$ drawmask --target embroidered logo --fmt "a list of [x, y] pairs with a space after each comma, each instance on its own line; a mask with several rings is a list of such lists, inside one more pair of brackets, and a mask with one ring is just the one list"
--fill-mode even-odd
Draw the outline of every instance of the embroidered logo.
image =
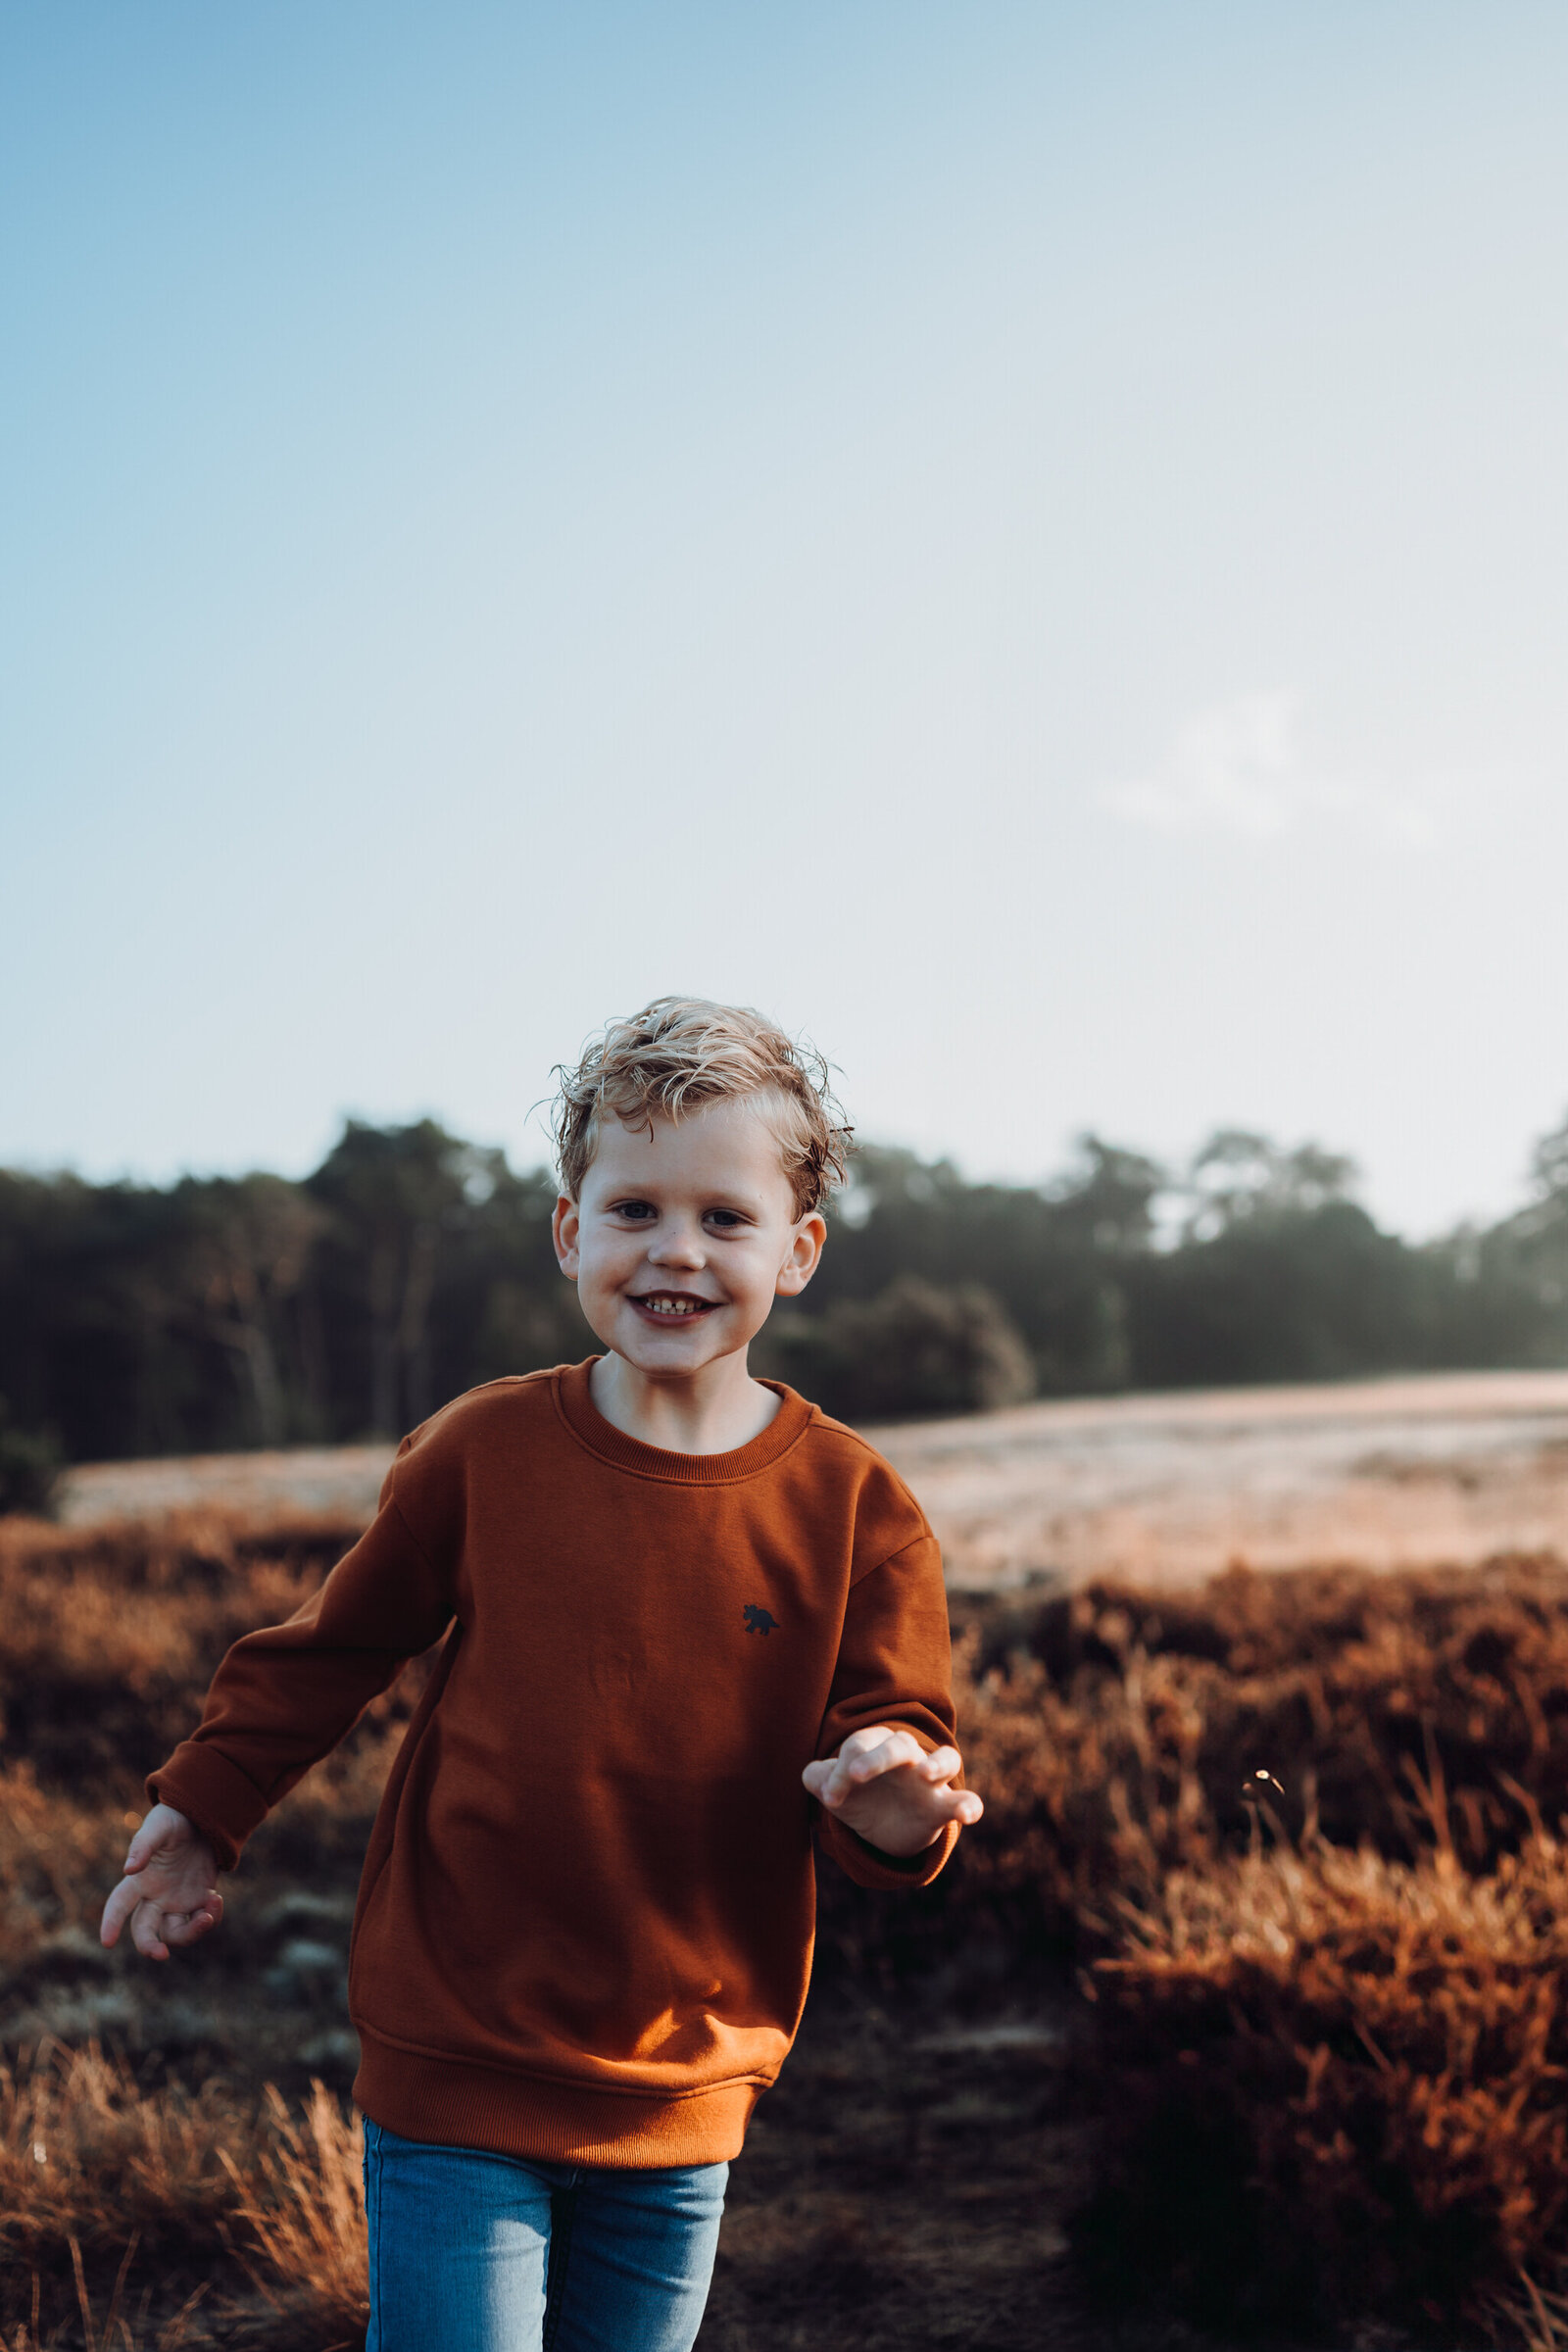
[[765, 1607], [755, 1604], [742, 1604], [746, 1631], [766, 1636], [776, 1629], [778, 1622]]

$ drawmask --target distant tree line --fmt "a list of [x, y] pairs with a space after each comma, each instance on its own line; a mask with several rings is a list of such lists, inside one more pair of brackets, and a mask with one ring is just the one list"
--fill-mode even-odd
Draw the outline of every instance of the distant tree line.
[[[1046, 1395], [1348, 1376], [1403, 1369], [1568, 1363], [1568, 1123], [1537, 1147], [1529, 1204], [1502, 1222], [1415, 1247], [1381, 1229], [1352, 1197], [1352, 1164], [1314, 1147], [1285, 1151], [1256, 1133], [1221, 1132], [1176, 1176], [1142, 1154], [1088, 1137], [1071, 1171], [1040, 1187], [966, 1183], [953, 1166], [881, 1147], [859, 1152], [817, 1278], [800, 1303], [779, 1309], [754, 1360], [851, 1420], [967, 1410]], [[549, 1230], [555, 1184], [426, 1121], [387, 1129], [351, 1121], [321, 1166], [300, 1183], [268, 1174], [178, 1181], [168, 1189], [0, 1171], [0, 1503], [43, 1493], [51, 1462], [391, 1436], [478, 1381], [587, 1353], [595, 1344], [555, 1262]]]

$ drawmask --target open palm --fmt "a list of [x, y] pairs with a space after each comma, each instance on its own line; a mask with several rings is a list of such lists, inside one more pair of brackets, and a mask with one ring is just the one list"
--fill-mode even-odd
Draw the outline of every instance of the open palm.
[[147, 1958], [168, 1960], [171, 1947], [192, 1944], [220, 1921], [224, 1905], [216, 1886], [217, 1872], [213, 1848], [183, 1814], [160, 1802], [147, 1816], [131, 1840], [124, 1866], [125, 1875], [106, 1901], [100, 1929], [101, 1943], [113, 1947], [128, 1921], [134, 1947]]

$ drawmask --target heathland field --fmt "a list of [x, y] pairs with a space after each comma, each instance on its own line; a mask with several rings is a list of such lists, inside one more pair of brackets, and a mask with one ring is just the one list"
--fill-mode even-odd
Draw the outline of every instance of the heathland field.
[[[1209, 2347], [1278, 2337], [1299, 2348], [1568, 2344], [1568, 1379], [1493, 1380], [1041, 1408], [887, 1434], [949, 1548], [965, 1753], [990, 1809], [936, 1887], [916, 1899], [868, 1897], [824, 1869], [819, 1974], [800, 2046], [738, 2166], [703, 2352], [1021, 2352], [1033, 2346]], [[420, 1682], [418, 1663], [256, 1838], [216, 1936], [161, 1971], [97, 1949], [94, 1927], [148, 1768], [186, 1727], [226, 1642], [293, 1606], [356, 1532], [377, 1471], [332, 1457], [246, 1457], [242, 1480], [199, 1463], [74, 1474], [62, 1522], [0, 1525], [0, 2333], [8, 2352], [48, 2344], [322, 2352], [362, 2340], [364, 2267], [343, 1962], [359, 1856], [388, 1760]]]

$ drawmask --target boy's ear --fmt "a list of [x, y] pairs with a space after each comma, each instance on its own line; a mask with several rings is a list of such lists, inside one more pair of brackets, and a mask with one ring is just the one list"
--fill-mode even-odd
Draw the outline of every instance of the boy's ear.
[[578, 1204], [567, 1196], [562, 1195], [558, 1199], [552, 1217], [553, 1240], [561, 1269], [567, 1278], [576, 1281], [578, 1272], [579, 1260], [578, 1241], [580, 1216]]
[[776, 1296], [797, 1297], [804, 1291], [816, 1268], [827, 1234], [825, 1219], [818, 1213], [813, 1212], [799, 1221], [795, 1229], [790, 1250], [776, 1280]]

